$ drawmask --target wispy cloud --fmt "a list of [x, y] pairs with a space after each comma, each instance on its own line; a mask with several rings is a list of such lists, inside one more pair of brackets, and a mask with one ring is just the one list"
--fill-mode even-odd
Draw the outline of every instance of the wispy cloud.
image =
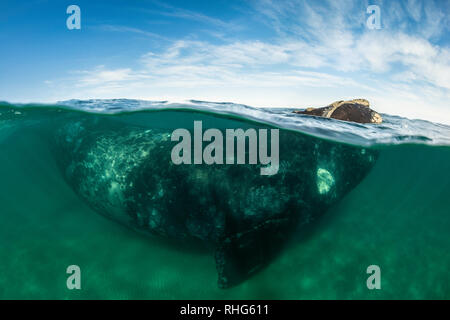
[[235, 23], [231, 22], [227, 22], [217, 18], [213, 17], [197, 12], [189, 10], [182, 8], [176, 7], [160, 1], [151, 1], [162, 9], [158, 10], [143, 10], [150, 13], [152, 13], [168, 17], [172, 17], [176, 18], [189, 20], [199, 22], [205, 24], [209, 26], [213, 26], [230, 30], [231, 29], [233, 30], [239, 28]]
[[169, 41], [169, 39], [156, 33], [147, 31], [139, 28], [131, 27], [127, 26], [117, 25], [101, 24], [103, 25], [96, 26], [96, 28], [102, 31], [117, 32], [133, 33], [145, 36], [152, 38], [160, 39]]
[[110, 86], [113, 85], [118, 86], [127, 82], [131, 81], [144, 80], [150, 77], [144, 72], [136, 72], [129, 68], [117, 69], [107, 69], [102, 65], [92, 70], [86, 71], [77, 71], [73, 73], [80, 75], [76, 84], [77, 87], [90, 87], [95, 86], [106, 85]]

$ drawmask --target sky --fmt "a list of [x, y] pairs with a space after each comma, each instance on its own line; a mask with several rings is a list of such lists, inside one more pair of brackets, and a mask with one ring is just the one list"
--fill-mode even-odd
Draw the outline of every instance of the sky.
[[[109, 1], [53, 0], [18, 1], [0, 0], [0, 100], [14, 102], [53, 102], [70, 99], [115, 98], [180, 101], [189, 99], [241, 103], [257, 107], [321, 107], [337, 100], [364, 98], [369, 100], [373, 109], [380, 112], [450, 124], [450, 41], [449, 30], [450, 1], [446, 0], [360, 0], [246, 0], [186, 0], [170, 1], [148, 0]], [[81, 29], [68, 29], [66, 22], [71, 15], [65, 12], [70, 4], [80, 7]], [[379, 20], [373, 10], [367, 11], [372, 4], [379, 7]], [[379, 28], [374, 28], [374, 21], [379, 21]]]

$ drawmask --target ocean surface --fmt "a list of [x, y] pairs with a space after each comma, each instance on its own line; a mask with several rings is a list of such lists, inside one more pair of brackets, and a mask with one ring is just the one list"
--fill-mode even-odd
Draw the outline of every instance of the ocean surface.
[[[52, 105], [0, 103], [0, 299], [450, 299], [450, 126], [384, 114], [382, 125], [360, 124], [293, 114], [291, 109], [265, 109], [230, 103], [216, 103], [197, 101], [178, 103], [116, 99], [110, 100], [65, 101]], [[65, 178], [57, 159], [68, 155], [55, 153], [52, 138], [61, 127], [74, 121], [94, 120], [100, 128], [105, 120], [124, 128], [132, 126], [150, 130], [183, 128], [195, 120], [203, 120], [210, 128], [268, 126], [307, 140], [324, 141], [330, 145], [342, 145], [377, 153], [376, 161], [359, 184], [328, 209], [320, 219], [299, 231], [268, 265], [241, 283], [228, 289], [220, 289], [217, 285], [217, 273], [213, 256], [208, 249], [174, 243], [162, 237], [148, 237], [100, 215], [79, 195]], [[66, 267], [77, 264], [81, 269], [81, 290], [68, 290], [66, 286]], [[366, 285], [369, 265], [378, 265], [381, 270], [381, 290], [369, 290]], [[299, 144], [290, 150], [300, 156], [305, 152]]]

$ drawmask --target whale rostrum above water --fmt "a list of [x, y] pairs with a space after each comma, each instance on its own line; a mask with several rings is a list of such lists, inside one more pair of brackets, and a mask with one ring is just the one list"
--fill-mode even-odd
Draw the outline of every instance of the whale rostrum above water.
[[354, 99], [347, 101], [337, 101], [325, 107], [319, 108], [308, 108], [304, 110], [294, 111], [292, 113], [330, 118], [347, 121], [361, 123], [373, 123], [378, 124], [382, 123], [382, 118], [380, 114], [370, 108], [369, 100], [361, 99]]
[[[359, 183], [373, 166], [377, 156], [376, 151], [320, 139], [297, 132], [279, 129], [279, 171], [273, 175], [260, 175], [261, 164], [218, 165], [196, 164], [174, 164], [171, 160], [171, 150], [177, 142], [171, 141], [171, 135], [175, 127], [170, 129], [130, 124], [105, 115], [93, 114], [79, 114], [61, 123], [53, 138], [55, 156], [67, 182], [97, 212], [137, 231], [183, 242], [200, 242], [214, 250], [219, 286], [225, 288], [238, 284], [269, 263], [276, 255], [294, 231], [301, 231]], [[269, 128], [269, 126], [241, 121], [244, 130], [250, 127]], [[199, 113], [197, 119], [205, 116]]]

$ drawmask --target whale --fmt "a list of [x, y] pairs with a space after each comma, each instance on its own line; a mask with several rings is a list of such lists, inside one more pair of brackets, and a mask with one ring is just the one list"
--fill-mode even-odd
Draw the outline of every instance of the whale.
[[336, 101], [325, 107], [317, 108], [307, 108], [304, 110], [296, 110], [292, 112], [297, 114], [321, 117], [351, 122], [364, 123], [381, 124], [383, 120], [381, 115], [370, 107], [369, 101], [365, 99], [352, 99], [354, 100], [343, 101], [345, 100]]
[[[56, 123], [57, 129], [52, 132], [52, 146], [57, 164], [65, 180], [79, 197], [89, 205], [94, 211], [135, 231], [153, 237], [163, 238], [182, 244], [187, 243], [206, 247], [211, 250], [216, 265], [218, 286], [225, 289], [242, 283], [273, 261], [295, 234], [308, 229], [335, 204], [360, 183], [376, 163], [377, 152], [372, 149], [319, 138], [299, 132], [279, 128], [279, 162], [277, 174], [271, 175], [260, 175], [263, 164], [244, 163], [227, 165], [189, 164], [176, 165], [171, 160], [171, 153], [178, 141], [172, 141], [172, 134], [182, 119], [204, 120], [203, 124], [205, 131], [220, 121], [218, 129], [225, 136], [226, 129], [237, 128], [274, 129], [270, 124], [245, 121], [241, 119], [230, 119], [224, 116], [180, 111], [161, 110], [149, 113], [143, 118], [138, 115], [112, 116], [102, 114], [68, 113], [67, 118]], [[172, 120], [173, 126], [161, 126], [158, 117]], [[184, 124], [188, 131], [194, 134], [193, 120]]]

